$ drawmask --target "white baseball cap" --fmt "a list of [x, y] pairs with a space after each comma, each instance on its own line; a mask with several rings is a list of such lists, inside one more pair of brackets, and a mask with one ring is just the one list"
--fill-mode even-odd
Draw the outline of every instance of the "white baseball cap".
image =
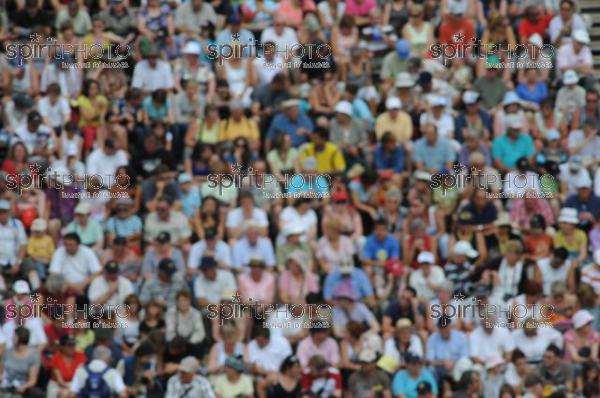
[[473, 248], [470, 242], [463, 240], [461, 240], [456, 243], [453, 249], [453, 253], [456, 255], [463, 255], [472, 258], [479, 256], [479, 252]]
[[574, 224], [578, 224], [579, 220], [578, 217], [578, 213], [577, 209], [573, 208], [562, 208], [559, 215], [558, 222], [561, 223]]
[[402, 106], [401, 100], [397, 97], [389, 97], [386, 101], [386, 108], [387, 110], [396, 109], [400, 109]]
[[564, 73], [563, 78], [563, 83], [566, 85], [577, 84], [579, 81], [579, 77], [577, 73], [573, 70], [568, 70]]
[[487, 370], [492, 369], [500, 365], [504, 364], [504, 361], [502, 357], [498, 352], [494, 352], [492, 355], [487, 358], [485, 364]]
[[74, 214], [90, 214], [91, 212], [91, 207], [88, 203], [82, 202], [81, 202], [75, 207], [74, 212]]
[[463, 103], [469, 105], [469, 104], [473, 104], [477, 102], [479, 98], [479, 93], [472, 91], [468, 90], [463, 93], [462, 98]]
[[14, 282], [13, 286], [13, 290], [15, 294], [29, 294], [32, 292], [31, 291], [28, 284], [25, 280], [18, 280]]
[[585, 29], [578, 29], [572, 32], [572, 38], [577, 42], [585, 44], [589, 44], [591, 40], [590, 41], [590, 37], [588, 33]]
[[435, 263], [435, 259], [434, 255], [431, 252], [425, 251], [418, 254], [417, 259], [417, 263], [424, 264], [422, 263], [433, 264]]
[[352, 116], [352, 106], [350, 102], [346, 101], [341, 101], [336, 104], [336, 105], [334, 109], [335, 111], [336, 112], [344, 114], [348, 116]]
[[591, 188], [592, 186], [592, 181], [588, 173], [583, 173], [579, 175], [574, 183], [576, 189], [583, 188]]
[[201, 49], [197, 42], [191, 41], [187, 43], [186, 43], [182, 51], [183, 54], [188, 54], [197, 55], [201, 54]]
[[573, 315], [572, 319], [574, 328], [578, 329], [588, 324], [594, 320], [594, 316], [587, 310], [583, 309], [578, 311]]
[[31, 230], [34, 231], [39, 231], [41, 232], [46, 231], [47, 227], [47, 221], [41, 218], [38, 218], [34, 220], [31, 226]]
[[542, 47], [543, 45], [543, 40], [541, 36], [537, 33], [534, 33], [528, 38], [528, 42], [538, 47]]
[[415, 84], [414, 80], [408, 72], [400, 72], [396, 78], [395, 83], [395, 87], [400, 88], [406, 88], [413, 87]]

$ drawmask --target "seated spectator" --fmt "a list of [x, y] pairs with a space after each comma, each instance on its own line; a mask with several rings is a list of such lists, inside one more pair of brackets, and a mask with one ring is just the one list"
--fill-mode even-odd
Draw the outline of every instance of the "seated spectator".
[[237, 285], [233, 274], [229, 271], [217, 268], [218, 266], [216, 259], [210, 256], [206, 256], [201, 258], [200, 262], [197, 267], [201, 273], [195, 278], [193, 286], [198, 307], [203, 308], [210, 304], [219, 304], [221, 298], [227, 293], [236, 290]]
[[183, 358], [177, 368], [178, 373], [172, 376], [168, 379], [167, 388], [165, 396], [170, 398], [173, 397], [178, 397], [184, 394], [195, 394], [198, 396], [215, 397], [212, 386], [207, 379], [197, 374], [200, 367], [200, 365], [197, 359], [191, 356]]
[[406, 369], [398, 371], [394, 376], [392, 382], [392, 391], [394, 395], [400, 396], [404, 396], [408, 398], [417, 398], [419, 395], [417, 391], [417, 388], [420, 383], [425, 382], [429, 383], [434, 394], [438, 394], [438, 386], [432, 371], [425, 367], [423, 363], [422, 357], [411, 353], [405, 354]]
[[315, 394], [319, 393], [323, 396], [340, 398], [342, 395], [342, 378], [339, 370], [329, 364], [326, 358], [320, 354], [312, 355], [306, 364], [306, 369], [302, 375], [301, 384], [303, 393], [311, 394]]

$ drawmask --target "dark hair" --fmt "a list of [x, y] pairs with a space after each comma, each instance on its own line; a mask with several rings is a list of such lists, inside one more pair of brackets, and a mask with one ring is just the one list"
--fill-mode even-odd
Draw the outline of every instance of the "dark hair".
[[77, 242], [79, 244], [81, 244], [81, 240], [80, 235], [74, 232], [69, 232], [71, 233], [68, 233], [63, 236], [63, 240], [73, 240]]
[[17, 345], [27, 345], [29, 342], [30, 336], [30, 332], [27, 328], [23, 326], [19, 326], [14, 332], [14, 333], [17, 338]]
[[463, 391], [467, 391], [471, 386], [473, 384], [476, 371], [472, 370], [467, 370], [462, 374], [458, 383], [458, 390]]
[[60, 95], [61, 93], [61, 89], [59, 84], [54, 82], [48, 85], [46, 90], [47, 94], [53, 94]]
[[192, 299], [192, 295], [189, 289], [185, 288], [180, 290], [179, 290], [176, 295], [176, 300], [179, 300], [182, 296], [191, 300]]
[[503, 396], [504, 394], [508, 394], [513, 398], [516, 396], [515, 392], [512, 386], [508, 384], [503, 384], [501, 387], [500, 392], [500, 396]]
[[525, 354], [519, 349], [517, 347], [512, 353], [511, 357], [511, 361], [514, 362], [522, 358], [526, 358]]
[[374, 223], [374, 227], [380, 226], [384, 226], [387, 230], [387, 222], [386, 220], [382, 218], [378, 218]]
[[252, 336], [256, 339], [256, 338], [263, 337], [269, 339], [271, 335], [270, 330], [269, 328], [263, 327], [262, 323], [258, 322], [254, 324], [252, 332]]
[[91, 86], [94, 84], [100, 88], [100, 87], [97, 81], [93, 79], [85, 79], [83, 83], [81, 93], [86, 97], [88, 97]]
[[157, 351], [155, 345], [151, 342], [147, 340], [143, 340], [140, 344], [135, 350], [135, 356], [138, 358], [146, 356], [155, 354]]
[[155, 101], [161, 103], [165, 103], [167, 98], [167, 95], [166, 90], [162, 89], [158, 89], [154, 91], [153, 91], [151, 96], [153, 101]]
[[546, 351], [548, 351], [552, 352], [558, 357], [562, 356], [561, 355], [561, 349], [553, 343], [551, 343], [546, 349]]
[[351, 28], [355, 26], [355, 20], [353, 16], [345, 14], [340, 20], [339, 25], [340, 28]]

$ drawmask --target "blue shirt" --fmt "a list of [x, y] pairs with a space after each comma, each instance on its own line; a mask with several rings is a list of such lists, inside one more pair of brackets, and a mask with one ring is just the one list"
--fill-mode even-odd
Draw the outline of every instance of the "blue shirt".
[[595, 216], [600, 212], [600, 198], [592, 193], [589, 198], [587, 202], [582, 202], [577, 194], [574, 194], [568, 197], [565, 201], [563, 207], [573, 208], [577, 209], [578, 213], [588, 212]]
[[[462, 143], [464, 140], [463, 133], [463, 129], [466, 129], [468, 125], [465, 112], [461, 112], [455, 119], [455, 139]], [[490, 114], [484, 110], [479, 110], [479, 116], [481, 120], [482, 124], [484, 128], [491, 132], [492, 130], [492, 120]]]
[[325, 197], [329, 192], [329, 181], [327, 177], [323, 175], [306, 176], [302, 174], [295, 174], [289, 181], [287, 188], [287, 192], [291, 194], [298, 194], [305, 193], [312, 190], [316, 193]]
[[352, 118], [358, 120], [363, 121], [367, 121], [369, 129], [373, 129], [375, 121], [367, 103], [361, 98], [356, 98], [352, 103], [352, 114], [353, 112]]
[[492, 146], [492, 155], [495, 160], [500, 159], [507, 168], [515, 168], [517, 160], [523, 157], [529, 158], [534, 155], [535, 149], [534, 144], [532, 139], [529, 135], [520, 133], [515, 140], [510, 139], [507, 134], [494, 138]]
[[376, 170], [381, 170], [392, 169], [396, 173], [401, 173], [405, 168], [405, 157], [404, 150], [402, 146], [397, 146], [393, 152], [387, 153], [383, 150], [383, 146], [380, 144], [378, 144], [374, 152], [373, 158], [374, 162], [374, 166]]
[[469, 343], [467, 335], [463, 331], [451, 330], [448, 340], [444, 340], [439, 332], [436, 332], [430, 336], [427, 342], [426, 352], [427, 352], [426, 358], [431, 361], [449, 360], [456, 361], [465, 357], [469, 357]]
[[415, 142], [413, 149], [414, 161], [423, 163], [426, 168], [432, 168], [438, 170], [442, 169], [446, 163], [451, 162], [455, 160], [455, 153], [450, 143], [446, 138], [438, 137], [433, 145], [429, 145], [425, 137], [423, 137]]
[[147, 96], [143, 101], [142, 105], [143, 109], [148, 115], [149, 119], [153, 121], [156, 120], [162, 121], [168, 119], [168, 112], [170, 108], [170, 102], [168, 98], [164, 104], [157, 108], [152, 100], [151, 96]]
[[392, 383], [392, 391], [395, 396], [402, 394], [405, 398], [418, 398], [417, 389], [418, 383], [427, 382], [431, 385], [433, 395], [437, 397], [438, 387], [435, 378], [431, 370], [424, 368], [416, 379], [413, 379], [410, 375], [407, 370], [400, 370], [394, 377]]
[[533, 91], [531, 91], [527, 85], [523, 83], [519, 84], [516, 89], [516, 92], [521, 99], [539, 104], [543, 100], [548, 97], [548, 90], [546, 84], [540, 81], [537, 81]]
[[383, 241], [379, 240], [373, 233], [366, 239], [364, 250], [364, 258], [370, 260], [379, 260], [398, 259], [400, 256], [400, 243], [391, 235], [387, 235]]
[[282, 134], [286, 134], [290, 135], [291, 141], [293, 147], [298, 147], [308, 141], [306, 135], [298, 135], [297, 130], [302, 127], [310, 132], [313, 131], [314, 127], [313, 123], [309, 117], [302, 113], [300, 113], [297, 120], [293, 122], [286, 114], [280, 113], [275, 115], [267, 132], [267, 139], [272, 141], [276, 135]]
[[191, 186], [187, 194], [181, 191], [182, 211], [187, 217], [192, 217], [197, 209], [201, 206], [201, 196], [199, 188], [196, 186]]
[[[374, 296], [373, 288], [366, 273], [362, 270], [355, 267], [350, 275], [353, 291], [358, 293], [359, 300], [370, 296]], [[333, 297], [333, 293], [342, 281], [343, 277], [341, 273], [337, 270], [326, 277], [323, 287], [323, 292], [325, 300], [331, 300]]]

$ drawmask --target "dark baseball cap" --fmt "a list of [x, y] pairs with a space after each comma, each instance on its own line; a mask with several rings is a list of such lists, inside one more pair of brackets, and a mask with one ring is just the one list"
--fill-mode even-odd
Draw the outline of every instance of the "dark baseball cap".
[[213, 268], [217, 267], [217, 263], [213, 256], [205, 256], [201, 259], [199, 267], [201, 271], [204, 271]]
[[166, 274], [171, 275], [175, 273], [177, 269], [175, 264], [172, 259], [168, 258], [161, 260], [158, 266], [158, 270], [161, 271], [165, 272]]
[[169, 232], [163, 231], [157, 235], [156, 239], [155, 239], [157, 243], [167, 243], [171, 241], [171, 236]]
[[104, 266], [104, 271], [110, 274], [118, 274], [119, 272], [119, 265], [116, 261], [112, 260], [109, 260]]
[[42, 118], [39, 112], [37, 111], [31, 111], [28, 115], [27, 119], [28, 123], [31, 123], [37, 125], [41, 124], [42, 120]]
[[239, 15], [237, 14], [229, 14], [226, 19], [226, 23], [229, 24], [237, 25], [241, 24], [241, 19]]
[[65, 334], [60, 337], [59, 342], [60, 346], [72, 346], [76, 344], [76, 342], [73, 336], [68, 334]]
[[404, 356], [404, 359], [406, 363], [416, 363], [421, 361], [422, 359], [420, 356], [412, 352], [408, 351]]

